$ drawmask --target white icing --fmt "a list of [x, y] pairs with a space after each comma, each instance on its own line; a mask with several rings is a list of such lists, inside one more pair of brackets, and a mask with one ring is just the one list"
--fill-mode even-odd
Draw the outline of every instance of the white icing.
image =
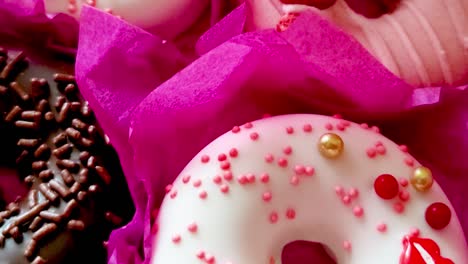
[[[408, 166], [404, 160], [411, 157], [388, 139], [370, 129], [365, 129], [353, 123], [343, 131], [336, 129], [341, 120], [335, 118], [306, 114], [281, 116], [255, 121], [250, 129], [242, 127], [239, 133], [229, 132], [218, 138], [202, 150], [185, 168], [174, 182], [172, 190], [166, 197], [161, 207], [158, 222], [159, 230], [155, 237], [151, 264], [205, 263], [195, 256], [201, 250], [215, 257], [215, 263], [251, 264], [270, 263], [270, 256], [274, 257], [275, 263], [281, 263], [282, 248], [291, 241], [304, 240], [320, 242], [332, 251], [338, 264], [397, 264], [403, 251], [402, 239], [414, 228], [420, 228], [420, 237], [434, 240], [440, 247], [442, 256], [457, 263], [468, 263], [468, 251], [460, 224], [448, 200], [437, 183], [426, 193], [417, 192], [410, 184], [406, 187], [399, 186], [410, 193], [410, 200], [403, 203], [406, 209], [401, 215], [395, 212], [392, 205], [400, 199], [384, 200], [377, 196], [373, 187], [374, 179], [381, 174], [387, 173], [399, 178], [408, 178], [419, 163], [414, 162], [414, 167]], [[448, 226], [438, 231], [434, 230], [427, 224], [424, 216], [426, 208], [434, 202], [443, 202], [452, 209], [452, 217]], [[320, 155], [317, 146], [320, 136], [328, 132], [336, 133], [343, 139], [345, 146], [344, 152], [336, 159], [328, 159]], [[229, 183], [225, 178], [220, 185], [214, 182], [215, 175], [224, 175], [217, 157], [222, 153], [226, 153], [234, 179]], [[337, 185], [346, 189], [357, 188], [359, 194], [350, 205], [345, 205], [334, 191]], [[311, 166], [316, 169], [313, 176], [299, 176], [299, 185], [290, 184], [295, 165]], [[385, 154], [370, 158], [366, 154], [367, 149], [379, 141], [387, 148]], [[237, 177], [251, 172], [257, 176], [254, 183], [242, 185], [237, 181]], [[352, 208], [356, 205], [361, 205], [365, 212], [362, 218], [354, 216]], [[280, 167], [277, 162], [280, 157], [288, 158], [288, 167]], [[293, 208], [296, 214], [294, 219], [286, 219], [287, 208]], [[279, 218], [274, 224], [269, 221], [271, 211], [277, 211]], [[263, 192], [271, 191], [272, 198], [268, 203], [262, 199]], [[270, 181], [264, 184], [259, 177], [264, 173], [270, 174]], [[386, 223], [387, 232], [376, 231], [379, 223]], [[275, 160], [272, 164], [265, 161], [266, 154], [273, 154]], [[233, 148], [238, 149], [238, 157], [229, 157], [229, 151]], [[192, 222], [197, 224], [197, 232], [191, 232], [187, 229]], [[313, 128], [309, 134], [302, 129], [305, 124], [311, 124]], [[222, 183], [230, 187], [226, 194], [219, 189]], [[351, 250], [345, 250], [343, 245], [345, 241], [351, 242]], [[251, 132], [257, 132], [259, 136], [257, 140], [250, 139]], [[283, 149], [289, 146], [293, 149], [290, 155], [285, 154]], [[208, 155], [211, 159], [206, 163], [202, 163], [202, 155]], [[206, 199], [198, 198], [201, 191], [207, 191]], [[294, 133], [288, 134], [285, 129], [289, 126], [294, 127]], [[177, 243], [172, 242], [175, 235], [180, 235], [181, 240]], [[333, 131], [325, 129], [327, 122], [333, 125]], [[194, 187], [195, 180], [201, 180], [200, 187]], [[191, 176], [189, 183], [183, 183], [187, 175]], [[178, 191], [174, 198], [169, 194]]]
[[[162, 36], [168, 38], [173, 38], [190, 27], [200, 16], [209, 4], [209, 0], [198, 0], [196, 1], [188, 0], [100, 0], [95, 0], [95, 7], [103, 10], [110, 9], [112, 13], [121, 17], [129, 22], [145, 29], [151, 30], [156, 32]], [[45, 5], [47, 13], [65, 13], [79, 18], [82, 6], [87, 4], [89, 0], [76, 0], [76, 12], [71, 13], [69, 10], [70, 0], [45, 0]]]

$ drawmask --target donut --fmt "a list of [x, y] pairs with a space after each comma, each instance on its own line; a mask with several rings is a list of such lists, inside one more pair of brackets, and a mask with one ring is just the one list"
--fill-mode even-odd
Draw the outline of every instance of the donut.
[[154, 30], [158, 33], [167, 38], [172, 38], [186, 30], [197, 20], [208, 6], [210, 0], [199, 0], [195, 1], [189, 0], [172, 0], [170, 1], [164, 0], [99, 0], [45, 0], [45, 7], [47, 12], [52, 14], [63, 13], [79, 18], [81, 13], [81, 9], [83, 5], [87, 5], [98, 8], [122, 18], [130, 23], [148, 30]]
[[288, 243], [299, 240], [322, 243], [327, 249], [338, 264], [429, 264], [468, 263], [468, 250], [460, 224], [449, 201], [438, 184], [434, 180], [430, 169], [422, 165], [409, 154], [407, 146], [399, 146], [380, 134], [378, 128], [349, 122], [338, 116], [331, 117], [308, 114], [294, 114], [267, 118], [237, 126], [208, 145], [195, 156], [182, 171], [173, 183], [166, 188], [167, 193], [159, 210], [151, 263], [155, 264], [198, 263], [234, 264], [281, 263], [282, 248]]
[[305, 11], [315, 12], [330, 21], [355, 39], [371, 54], [390, 71], [410, 84], [419, 87], [427, 87], [445, 85], [462, 85], [468, 83], [468, 26], [468, 0], [458, 0], [443, 1], [435, 0], [385, 0], [375, 1], [371, 6], [380, 5], [391, 13], [374, 18], [369, 18], [357, 13], [347, 4], [347, 0], [278, 0], [260, 1], [246, 0], [249, 7], [250, 30], [279, 27], [283, 31], [285, 22]]
[[73, 63], [67, 63], [56, 60], [46, 63], [46, 59], [30, 59], [27, 51], [8, 51], [0, 47], [0, 127], [1, 139], [2, 165], [16, 168], [18, 175], [27, 187], [27, 193], [10, 203], [0, 211], [0, 263], [26, 264], [79, 263], [106, 263], [105, 242], [112, 230], [128, 222], [134, 210], [117, 155], [97, 122], [95, 117], [86, 100], [80, 94], [74, 76], [69, 74], [73, 69]]

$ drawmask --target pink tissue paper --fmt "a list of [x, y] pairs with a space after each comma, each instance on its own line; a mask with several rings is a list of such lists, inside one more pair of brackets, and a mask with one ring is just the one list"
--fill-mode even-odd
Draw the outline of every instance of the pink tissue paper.
[[[109, 263], [149, 263], [155, 218], [167, 184], [171, 183], [191, 158], [207, 144], [234, 126], [260, 118], [266, 113], [273, 115], [292, 113], [340, 114], [347, 119], [379, 126], [383, 134], [398, 143], [408, 145], [411, 154], [433, 170], [436, 178], [452, 202], [466, 234], [468, 234], [468, 206], [461, 195], [468, 184], [468, 113], [468, 89], [464, 87], [432, 87], [415, 89], [389, 72], [355, 41], [344, 33], [315, 14], [308, 13], [298, 18], [287, 31], [280, 33], [272, 30], [244, 33], [245, 7], [240, 6], [202, 36], [196, 47], [200, 57], [192, 62], [174, 45], [103, 12], [90, 8], [83, 9], [76, 61], [76, 76], [82, 93], [89, 102], [119, 155], [136, 208], [136, 213], [130, 223], [112, 233], [108, 245]], [[36, 43], [58, 43], [65, 44], [74, 43], [73, 34], [62, 31], [58, 22], [43, 15], [43, 7], [39, 0], [3, 1], [0, 5], [0, 25], [8, 24], [10, 28], [0, 27], [0, 39], [12, 36], [16, 39], [32, 43], [31, 34], [39, 32]], [[283, 255], [283, 263], [333, 263], [317, 246], [299, 242], [288, 248]], [[46, 36], [54, 36], [54, 42], [49, 41]], [[4, 19], [6, 13], [10, 19]]]

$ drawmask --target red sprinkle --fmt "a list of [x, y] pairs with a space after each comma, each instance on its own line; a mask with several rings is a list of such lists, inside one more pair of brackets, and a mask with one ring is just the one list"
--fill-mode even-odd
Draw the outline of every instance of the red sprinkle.
[[165, 188], [166, 193], [169, 193], [171, 190], [173, 186], [172, 184], [168, 184]]
[[202, 163], [208, 163], [210, 159], [208, 155], [202, 155], [201, 160]]
[[272, 198], [272, 196], [271, 192], [267, 191], [268, 192], [264, 192], [262, 196], [262, 198], [265, 202], [269, 202]]
[[363, 208], [360, 206], [355, 206], [353, 209], [353, 214], [357, 217], [359, 218], [363, 216], [364, 212]]
[[193, 182], [193, 186], [197, 188], [201, 186], [202, 182], [200, 179], [198, 179]]
[[292, 152], [292, 147], [291, 146], [287, 146], [283, 149], [283, 153], [287, 155], [290, 155]]
[[222, 181], [222, 180], [221, 176], [217, 175], [213, 178], [213, 182], [216, 184], [220, 184]]
[[399, 191], [399, 186], [398, 182], [395, 178], [395, 177], [389, 174], [383, 174], [379, 176], [375, 179], [374, 185], [374, 189], [377, 195], [383, 199], [387, 200], [395, 198], [398, 195]]
[[387, 225], [385, 223], [381, 223], [377, 225], [377, 230], [382, 233], [386, 232], [387, 230]]
[[267, 173], [263, 173], [260, 177], [261, 182], [264, 183], [268, 183], [270, 178], [269, 174]]
[[426, 209], [425, 216], [426, 222], [434, 229], [439, 230], [444, 228], [450, 223], [451, 217], [451, 211], [449, 207], [445, 204], [440, 202], [437, 202], [432, 204]]
[[296, 186], [299, 184], [299, 178], [296, 176], [292, 176], [290, 180], [290, 184]]
[[400, 145], [399, 148], [402, 152], [407, 153], [408, 153], [408, 147], [405, 145]]
[[407, 187], [409, 183], [409, 181], [405, 178], [401, 178], [400, 181], [400, 185], [403, 187]]
[[198, 229], [198, 227], [196, 223], [191, 223], [188, 227], [188, 231], [192, 233], [196, 233]]
[[349, 191], [349, 196], [352, 198], [357, 198], [359, 194], [359, 191], [355, 188], [351, 188]]
[[202, 251], [200, 251], [196, 254], [197, 258], [202, 259], [206, 258], [205, 257], [205, 252], [201, 250]]
[[178, 235], [174, 235], [172, 238], [173, 243], [177, 243], [176, 244], [180, 242], [181, 240], [181, 236], [177, 234]]
[[222, 193], [228, 193], [229, 191], [229, 186], [224, 184], [220, 186], [220, 189]]
[[414, 165], [414, 160], [410, 157], [406, 157], [404, 161], [406, 165], [410, 166], [408, 167], [413, 167]]
[[373, 158], [376, 157], [377, 152], [375, 148], [371, 147], [372, 148], [368, 148], [366, 151], [366, 153], [369, 158]]
[[199, 197], [202, 199], [206, 199], [207, 196], [207, 192], [206, 191], [202, 191], [199, 193]]
[[288, 208], [286, 212], [286, 217], [289, 219], [294, 219], [296, 215], [296, 213], [294, 209], [290, 208]]
[[250, 134], [250, 138], [255, 141], [256, 140], [259, 138], [259, 134], [257, 132], [253, 132]]
[[249, 129], [253, 127], [253, 124], [250, 122], [248, 122], [244, 124], [244, 128], [245, 128]]
[[348, 251], [352, 250], [351, 249], [351, 242], [350, 242], [346, 240], [343, 242], [343, 248]]
[[386, 148], [382, 145], [378, 145], [380, 146], [376, 146], [377, 153], [381, 155], [387, 154], [386, 153]]
[[218, 155], [218, 161], [223, 161], [227, 159], [227, 156], [223, 153], [222, 153]]
[[272, 163], [274, 160], [274, 156], [272, 154], [269, 154], [265, 155], [265, 161], [268, 163]]
[[305, 124], [303, 127], [303, 131], [306, 132], [311, 132], [312, 131], [312, 127], [311, 124]]
[[172, 199], [174, 199], [177, 195], [177, 191], [175, 190], [171, 192], [170, 197]]
[[187, 175], [183, 177], [182, 180], [183, 183], [186, 184], [189, 182], [191, 177], [189, 176], [191, 175]]
[[329, 130], [333, 130], [333, 125], [331, 123], [327, 123], [325, 126], [326, 129]]
[[231, 171], [228, 171], [224, 173], [224, 176], [223, 176], [226, 181], [231, 181], [233, 179], [233, 175]]
[[278, 220], [278, 214], [276, 212], [272, 212], [269, 217], [270, 223], [276, 223]]
[[287, 167], [288, 163], [287, 159], [283, 158], [279, 158], [278, 160], [278, 164], [279, 166], [285, 168], [283, 167]]
[[294, 132], [294, 131], [293, 127], [287, 127], [286, 130], [287, 134], [293, 134]]
[[335, 186], [335, 192], [339, 197], [340, 195], [340, 197], [344, 195], [344, 191], [343, 187], [339, 186]]
[[239, 126], [235, 126], [232, 128], [232, 132], [235, 133], [241, 132], [240, 131], [240, 127]]
[[342, 197], [342, 201], [345, 205], [349, 205], [351, 202], [351, 197], [349, 195], [345, 195]]
[[403, 190], [399, 192], [399, 196], [400, 200], [404, 201], [405, 202], [409, 200], [410, 196], [409, 192], [405, 190]]
[[364, 123], [360, 124], [361, 128], [365, 129], [369, 129], [369, 128], [368, 124]]
[[238, 156], [238, 150], [236, 148], [232, 148], [231, 150], [230, 148], [229, 155], [230, 157], [234, 157], [233, 158]]
[[296, 165], [294, 168], [295, 174], [297, 175], [301, 175], [305, 173], [305, 167], [301, 165]]
[[230, 169], [230, 165], [231, 166], [229, 161], [222, 161], [220, 165], [220, 167], [221, 169], [226, 170]]
[[405, 208], [404, 204], [403, 204], [400, 202], [396, 202], [393, 206], [394, 211], [399, 214], [403, 213]]
[[313, 167], [307, 166], [305, 168], [305, 172], [307, 176], [313, 176], [315, 173], [315, 169]]

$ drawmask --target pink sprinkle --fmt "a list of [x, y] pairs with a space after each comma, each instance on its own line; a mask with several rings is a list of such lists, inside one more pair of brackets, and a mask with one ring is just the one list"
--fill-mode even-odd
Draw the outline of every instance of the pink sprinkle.
[[346, 241], [343, 242], [343, 247], [346, 251], [350, 251], [351, 249], [351, 242], [350, 242], [346, 240]]
[[206, 254], [205, 257], [205, 261], [210, 264], [216, 263], [215, 262], [215, 258], [214, 256], [210, 254]]
[[406, 157], [404, 161], [406, 165], [410, 166], [408, 167], [413, 167], [414, 165], [414, 160], [410, 157]]
[[74, 4], [69, 4], [67, 8], [68, 12], [73, 14], [74, 13], [77, 11], [76, 5]]
[[176, 244], [180, 242], [181, 240], [181, 236], [177, 234], [178, 235], [174, 235], [172, 238], [173, 243], [177, 243]]
[[339, 131], [344, 131], [346, 127], [341, 123], [338, 123], [336, 126]]
[[230, 171], [228, 171], [224, 173], [224, 176], [223, 176], [226, 181], [231, 181], [233, 178], [232, 172]]
[[191, 177], [189, 176], [191, 175], [187, 175], [183, 177], [182, 180], [183, 183], [186, 184], [189, 182]]
[[191, 223], [188, 227], [188, 231], [192, 233], [193, 233], [197, 232], [198, 228], [197, 224], [195, 223]]
[[405, 209], [404, 205], [400, 202], [396, 202], [393, 207], [394, 211], [399, 214], [403, 213], [404, 209]]
[[366, 152], [366, 153], [369, 158], [373, 158], [377, 156], [376, 155], [377, 153], [375, 148], [371, 147], [367, 149]]
[[230, 167], [230, 162], [228, 161], [222, 161], [220, 164], [220, 168], [224, 170], [228, 170]]
[[368, 124], [364, 123], [363, 123], [359, 125], [362, 127], [360, 128], [367, 129], [369, 128]]
[[420, 230], [417, 228], [412, 228], [410, 231], [410, 236], [415, 237], [419, 236], [420, 234]]
[[265, 202], [269, 202], [272, 198], [272, 196], [271, 192], [267, 191], [268, 192], [264, 192], [262, 196], [262, 198]]
[[287, 167], [288, 163], [287, 159], [283, 158], [279, 158], [278, 160], [278, 164], [279, 166], [285, 168], [283, 167]]
[[205, 257], [205, 252], [201, 250], [202, 251], [200, 251], [196, 254], [197, 258], [202, 259], [206, 258]]
[[253, 127], [253, 124], [250, 122], [248, 122], [244, 124], [244, 128], [245, 128], [249, 129]]
[[222, 193], [228, 193], [229, 191], [229, 186], [225, 184], [224, 184], [220, 186], [220, 189]]
[[371, 129], [373, 131], [376, 133], [380, 133], [380, 129], [376, 126], [372, 126]]
[[166, 193], [169, 193], [171, 190], [173, 186], [172, 184], [168, 184], [165, 188]]
[[404, 201], [405, 202], [409, 200], [410, 199], [410, 195], [408, 191], [404, 190], [403, 190], [399, 192], [399, 196], [400, 200]]
[[351, 197], [349, 195], [345, 195], [342, 197], [342, 201], [345, 205], [349, 205], [351, 202]]
[[193, 186], [197, 188], [201, 186], [202, 182], [200, 179], [198, 179], [193, 182]]
[[385, 223], [381, 223], [377, 225], [377, 230], [382, 233], [386, 232], [387, 230], [387, 225]]
[[234, 126], [231, 131], [234, 133], [236, 133], [240, 132], [240, 127], [238, 126]]
[[206, 191], [202, 191], [199, 193], [199, 197], [202, 199], [206, 199], [207, 196], [207, 192]]
[[377, 152], [378, 154], [383, 155], [386, 153], [386, 148], [382, 145], [380, 145], [376, 147]]
[[294, 132], [294, 131], [293, 127], [290, 127], [290, 126], [286, 128], [287, 135], [288, 134], [293, 134]]
[[360, 206], [355, 206], [353, 209], [353, 214], [357, 217], [359, 218], [363, 216], [364, 212], [363, 208]]
[[401, 186], [403, 187], [407, 187], [409, 183], [409, 181], [405, 178], [401, 178], [400, 181], [399, 180]]
[[175, 190], [171, 192], [170, 197], [172, 199], [174, 199], [177, 195], [177, 191]]
[[276, 223], [278, 220], [278, 214], [276, 212], [272, 212], [269, 217], [270, 223]]
[[238, 181], [241, 185], [244, 185], [248, 183], [248, 180], [246, 175], [241, 175], [237, 177]]
[[305, 168], [305, 172], [307, 176], [313, 176], [315, 174], [315, 170], [314, 168], [310, 166], [306, 166]]
[[222, 181], [222, 180], [221, 176], [217, 175], [213, 178], [213, 182], [216, 184], [220, 184]]
[[305, 124], [303, 127], [303, 131], [306, 132], [311, 132], [312, 131], [312, 127], [311, 124]]
[[246, 176], [249, 183], [254, 183], [256, 179], [255, 175], [251, 173], [247, 174]]
[[405, 145], [400, 145], [399, 148], [402, 152], [407, 153], [408, 153], [408, 147]]
[[227, 156], [223, 153], [222, 153], [218, 155], [218, 161], [223, 161], [227, 159]]
[[290, 208], [288, 208], [286, 212], [286, 217], [289, 219], [294, 219], [296, 215], [296, 213], [294, 209]]
[[328, 130], [333, 130], [333, 125], [331, 123], [327, 123], [326, 125], [325, 123], [325, 128]]
[[267, 173], [263, 173], [260, 177], [261, 182], [264, 183], [268, 183], [270, 178], [269, 174]]
[[359, 191], [355, 188], [351, 188], [349, 191], [349, 196], [354, 199], [355, 198], [357, 198], [359, 194]]
[[208, 163], [210, 159], [208, 155], [202, 155], [201, 160], [202, 163]]
[[269, 154], [265, 155], [265, 161], [268, 163], [272, 163], [274, 160], [274, 156], [272, 154]]
[[230, 157], [234, 157], [233, 158], [238, 156], [238, 150], [236, 148], [232, 148], [231, 150], [230, 148], [229, 155]]
[[289, 155], [292, 153], [292, 147], [290, 146], [288, 146], [284, 148], [283, 151], [284, 154]]
[[296, 186], [299, 184], [299, 178], [296, 176], [292, 176], [290, 180], [290, 184]]
[[343, 187], [339, 186], [335, 186], [335, 192], [339, 197], [340, 195], [340, 197], [344, 195], [344, 191]]
[[305, 167], [301, 165], [296, 165], [294, 168], [295, 174], [297, 175], [301, 175], [305, 173]]
[[253, 132], [250, 134], [250, 138], [255, 141], [256, 140], [259, 138], [259, 134], [257, 132]]

